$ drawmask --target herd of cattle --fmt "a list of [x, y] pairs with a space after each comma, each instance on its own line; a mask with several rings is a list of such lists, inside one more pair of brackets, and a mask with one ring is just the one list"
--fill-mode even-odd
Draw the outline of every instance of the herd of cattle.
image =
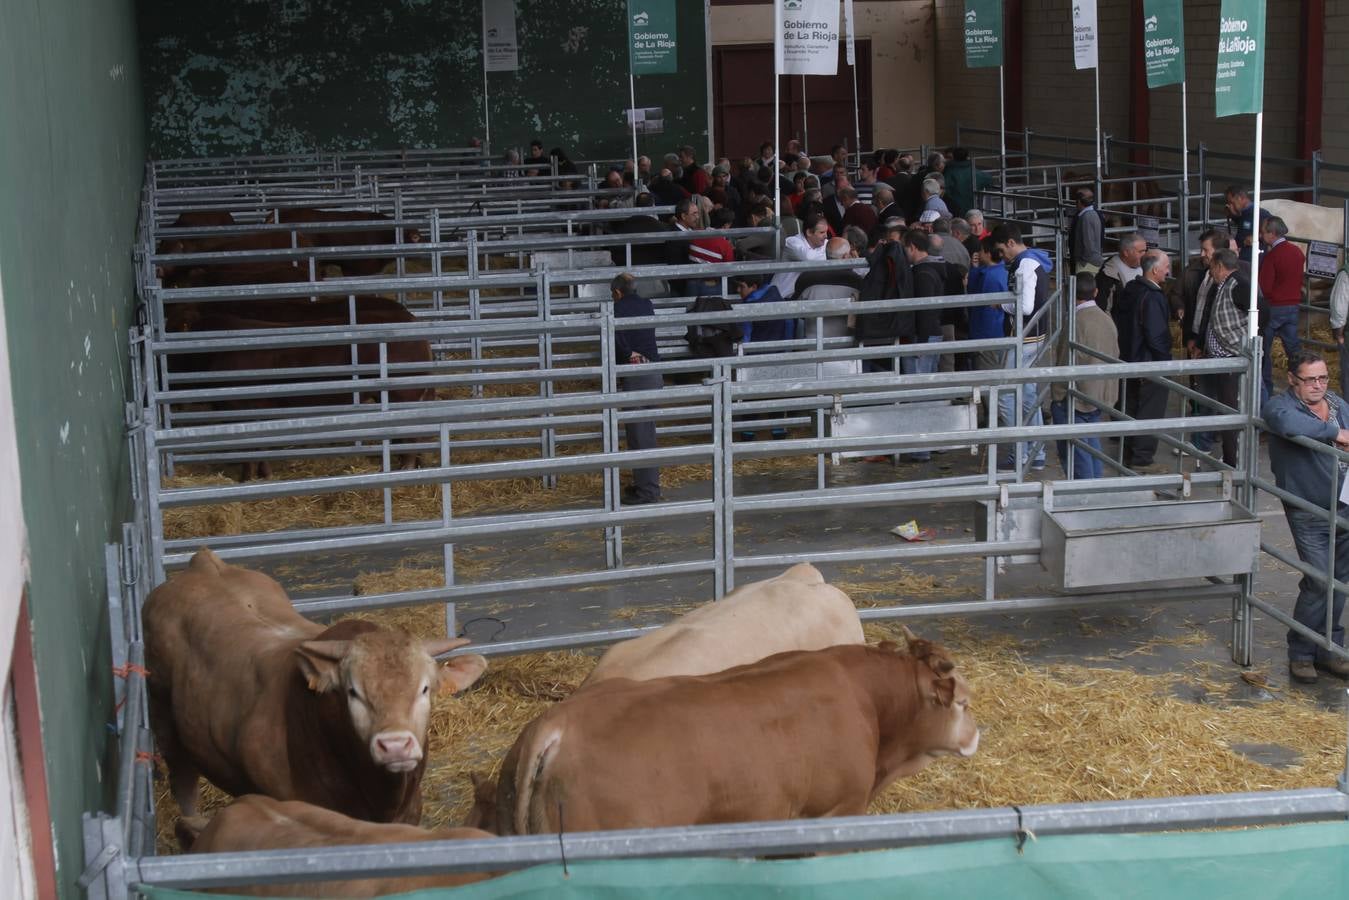
[[[580, 688], [525, 727], [505, 758], [496, 784], [475, 777], [475, 808], [463, 828], [420, 829], [432, 694], [464, 691], [487, 671], [485, 657], [460, 653], [439, 664], [434, 658], [468, 642], [461, 639], [422, 640], [365, 620], [343, 620], [325, 628], [298, 615], [281, 585], [265, 574], [231, 565], [203, 548], [184, 571], [151, 592], [143, 611], [150, 721], [182, 817], [176, 829], [185, 850], [221, 852], [479, 838], [506, 835], [659, 827], [863, 814], [881, 789], [943, 755], [972, 756], [980, 742], [966, 683], [943, 648], [906, 632], [907, 646], [866, 644], [855, 605], [809, 564], [798, 564], [773, 579], [749, 584], [652, 632], [609, 648]], [[455, 874], [256, 887], [257, 896], [363, 897], [480, 880], [491, 874]], [[198, 786], [201, 776], [237, 798], [207, 821], [198, 815]]]
[[[345, 294], [340, 297], [250, 298], [165, 304], [166, 331], [201, 333], [283, 328], [341, 329], [349, 325], [394, 325], [415, 322], [417, 317], [394, 298], [357, 294], [350, 303]], [[164, 239], [156, 247], [157, 255], [251, 253], [296, 247], [377, 248], [380, 255], [338, 256], [314, 272], [317, 280], [325, 274], [351, 278], [378, 275], [391, 262], [386, 247], [397, 243], [398, 233], [392, 226], [314, 231], [266, 231], [219, 237]], [[230, 349], [170, 355], [169, 375], [207, 372], [220, 376], [207, 384], [216, 387], [240, 384], [238, 372], [350, 366], [354, 360], [349, 343], [314, 346]], [[168, 260], [155, 269], [164, 288], [194, 288], [310, 282], [310, 269], [306, 262], [254, 262], [222, 257], [215, 259]], [[227, 399], [212, 404], [217, 410], [232, 411], [321, 406], [351, 403], [352, 391], [341, 393]], [[389, 217], [372, 211], [300, 209], [274, 211], [264, 224], [341, 223], [387, 221]], [[408, 340], [388, 343], [385, 359], [401, 375], [425, 374], [414, 366], [432, 362], [432, 349], [428, 340]], [[236, 225], [229, 211], [184, 212], [172, 223], [171, 228]], [[390, 403], [417, 402], [429, 398], [431, 389], [419, 387], [388, 391]], [[355, 363], [372, 368], [380, 363], [379, 343], [357, 343]], [[267, 474], [265, 463], [245, 463], [242, 478]], [[415, 467], [416, 459], [409, 455], [398, 460], [401, 468]], [[403, 235], [407, 243], [420, 242], [420, 235], [414, 229]], [[380, 395], [370, 392], [359, 395], [362, 402], [377, 402]], [[315, 380], [298, 373], [295, 380]], [[272, 384], [283, 381], [282, 376], [272, 376]]]

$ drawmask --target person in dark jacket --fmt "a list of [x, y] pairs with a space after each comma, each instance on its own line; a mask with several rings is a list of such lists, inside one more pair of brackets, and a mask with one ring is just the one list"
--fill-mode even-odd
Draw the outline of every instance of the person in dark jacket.
[[[1130, 338], [1132, 348], [1126, 359], [1134, 362], [1171, 361], [1170, 307], [1162, 287], [1170, 273], [1170, 259], [1162, 250], [1149, 250], [1140, 262], [1144, 274], [1128, 286], [1123, 298], [1130, 298], [1135, 309]], [[1129, 400], [1129, 414], [1136, 420], [1165, 418], [1168, 395], [1168, 389], [1162, 384], [1147, 378], [1139, 378]], [[1127, 442], [1126, 464], [1134, 468], [1148, 466], [1153, 463], [1158, 440], [1155, 435], [1143, 435], [1130, 438]]]
[[[913, 296], [917, 298], [945, 296], [948, 290], [948, 264], [938, 256], [931, 254], [931, 235], [922, 228], [911, 228], [904, 235], [905, 252], [910, 265], [913, 284]], [[915, 312], [916, 344], [933, 344], [942, 342], [942, 309], [923, 309]], [[901, 372], [905, 374], [931, 374], [937, 371], [941, 355], [934, 353], [901, 357]], [[906, 454], [913, 461], [926, 461], [930, 459], [930, 451], [923, 450]]]
[[[860, 302], [913, 297], [911, 269], [904, 249], [902, 225], [885, 225], [880, 242], [867, 259], [868, 269], [858, 296]], [[905, 310], [893, 310], [885, 312], [865, 313], [856, 315], [854, 333], [859, 345], [865, 347], [892, 345], [901, 340], [912, 340], [915, 334], [914, 312]], [[893, 371], [893, 358], [865, 359], [863, 365], [864, 372]]]
[[[1262, 412], [1270, 432], [1269, 453], [1277, 486], [1319, 510], [1328, 510], [1333, 484], [1343, 484], [1345, 469], [1331, 453], [1315, 451], [1291, 440], [1300, 437], [1349, 450], [1349, 405], [1329, 390], [1328, 368], [1323, 358], [1312, 352], [1302, 352], [1289, 359], [1286, 392], [1271, 397]], [[1327, 622], [1325, 573], [1331, 570], [1329, 524], [1320, 512], [1302, 509], [1285, 500], [1284, 510], [1299, 558], [1319, 577], [1303, 575], [1293, 613], [1294, 621], [1322, 635]], [[1316, 683], [1318, 668], [1341, 679], [1349, 677], [1349, 660], [1331, 653], [1291, 628], [1287, 636], [1290, 678], [1301, 683]], [[1349, 581], [1349, 529], [1336, 528], [1332, 574], [1337, 581]], [[1341, 620], [1346, 595], [1338, 590], [1334, 592], [1331, 643], [1344, 647], [1344, 631]], [[1336, 502], [1336, 514], [1342, 519], [1349, 515], [1349, 503]]]
[[[614, 331], [615, 361], [619, 367], [618, 386], [621, 391], [645, 391], [663, 388], [663, 377], [658, 373], [622, 374], [623, 367], [660, 361], [654, 326]], [[655, 316], [651, 302], [637, 294], [635, 276], [623, 272], [610, 282], [615, 319]], [[622, 502], [635, 505], [660, 501], [659, 467], [633, 468], [633, 481], [621, 494]], [[630, 421], [624, 425], [628, 451], [652, 449], [657, 446], [655, 421]]]
[[1089, 188], [1080, 188], [1075, 193], [1077, 209], [1070, 228], [1068, 247], [1073, 275], [1084, 271], [1094, 274], [1100, 270], [1103, 261], [1102, 248], [1103, 225], [1101, 217], [1096, 207], [1094, 192]]

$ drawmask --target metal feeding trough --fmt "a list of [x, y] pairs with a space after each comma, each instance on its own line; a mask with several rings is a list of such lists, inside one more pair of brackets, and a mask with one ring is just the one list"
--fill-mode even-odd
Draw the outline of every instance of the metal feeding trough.
[[[1012, 497], [1003, 501], [984, 501], [976, 504], [974, 528], [977, 541], [989, 540], [987, 511], [989, 506], [994, 507], [993, 538], [1000, 541], [1015, 541], [1040, 540], [1042, 532], [1041, 522], [1045, 515], [1044, 504], [1040, 497]], [[1088, 507], [1120, 507], [1148, 505], [1158, 501], [1156, 494], [1150, 490], [1126, 490], [1091, 493], [1056, 494], [1053, 499], [1054, 506], [1065, 509]], [[999, 564], [1024, 564], [1039, 563], [1041, 558], [1038, 552], [997, 557]]]
[[1254, 570], [1259, 547], [1261, 524], [1256, 516], [1226, 495], [1211, 499], [1162, 500], [1149, 503], [1083, 508], [1053, 508], [1053, 493], [1047, 490], [1041, 525], [1041, 566], [1055, 576], [1061, 589], [1101, 588], [1145, 584], [1168, 580], [1243, 574]]
[[[860, 407], [849, 407], [830, 416], [830, 434], [835, 437], [857, 437], [891, 435], [939, 435], [952, 432], [977, 430], [978, 424], [978, 407], [973, 403], [953, 403], [947, 400], [907, 401]], [[841, 459], [880, 455], [891, 455], [902, 452], [898, 449], [878, 447], [832, 454], [835, 465]], [[954, 444], [928, 448], [936, 450], [969, 449], [969, 444]]]

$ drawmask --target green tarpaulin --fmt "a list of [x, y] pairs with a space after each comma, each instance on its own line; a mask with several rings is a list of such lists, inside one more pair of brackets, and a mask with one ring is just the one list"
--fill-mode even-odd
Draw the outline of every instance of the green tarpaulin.
[[[1038, 900], [1128, 900], [1196, 900], [1215, 896], [1228, 900], [1269, 900], [1280, 896], [1325, 899], [1349, 897], [1349, 823], [1335, 823], [1228, 831], [1142, 835], [1090, 835], [1057, 837], [1028, 841], [1019, 855], [1013, 838], [782, 861], [741, 861], [714, 859], [633, 860], [571, 864], [565, 877], [560, 865], [541, 866], [462, 888], [414, 892], [400, 896], [422, 900], [497, 900], [501, 898], [701, 900], [716, 898], [795, 900], [953, 900], [957, 898], [1024, 898]], [[151, 900], [177, 900], [194, 895], [172, 890], [146, 890]]]

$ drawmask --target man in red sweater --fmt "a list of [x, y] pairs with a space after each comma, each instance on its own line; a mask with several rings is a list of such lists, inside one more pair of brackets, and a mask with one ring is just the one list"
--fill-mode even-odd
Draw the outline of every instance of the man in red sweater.
[[1279, 336], [1287, 358], [1292, 359], [1301, 349], [1298, 333], [1299, 313], [1302, 297], [1305, 258], [1301, 250], [1286, 239], [1288, 227], [1280, 217], [1271, 216], [1261, 224], [1261, 242], [1266, 248], [1260, 257], [1259, 276], [1259, 287], [1270, 306], [1269, 322], [1263, 336], [1262, 382], [1262, 404], [1273, 393], [1271, 353], [1275, 336]]

